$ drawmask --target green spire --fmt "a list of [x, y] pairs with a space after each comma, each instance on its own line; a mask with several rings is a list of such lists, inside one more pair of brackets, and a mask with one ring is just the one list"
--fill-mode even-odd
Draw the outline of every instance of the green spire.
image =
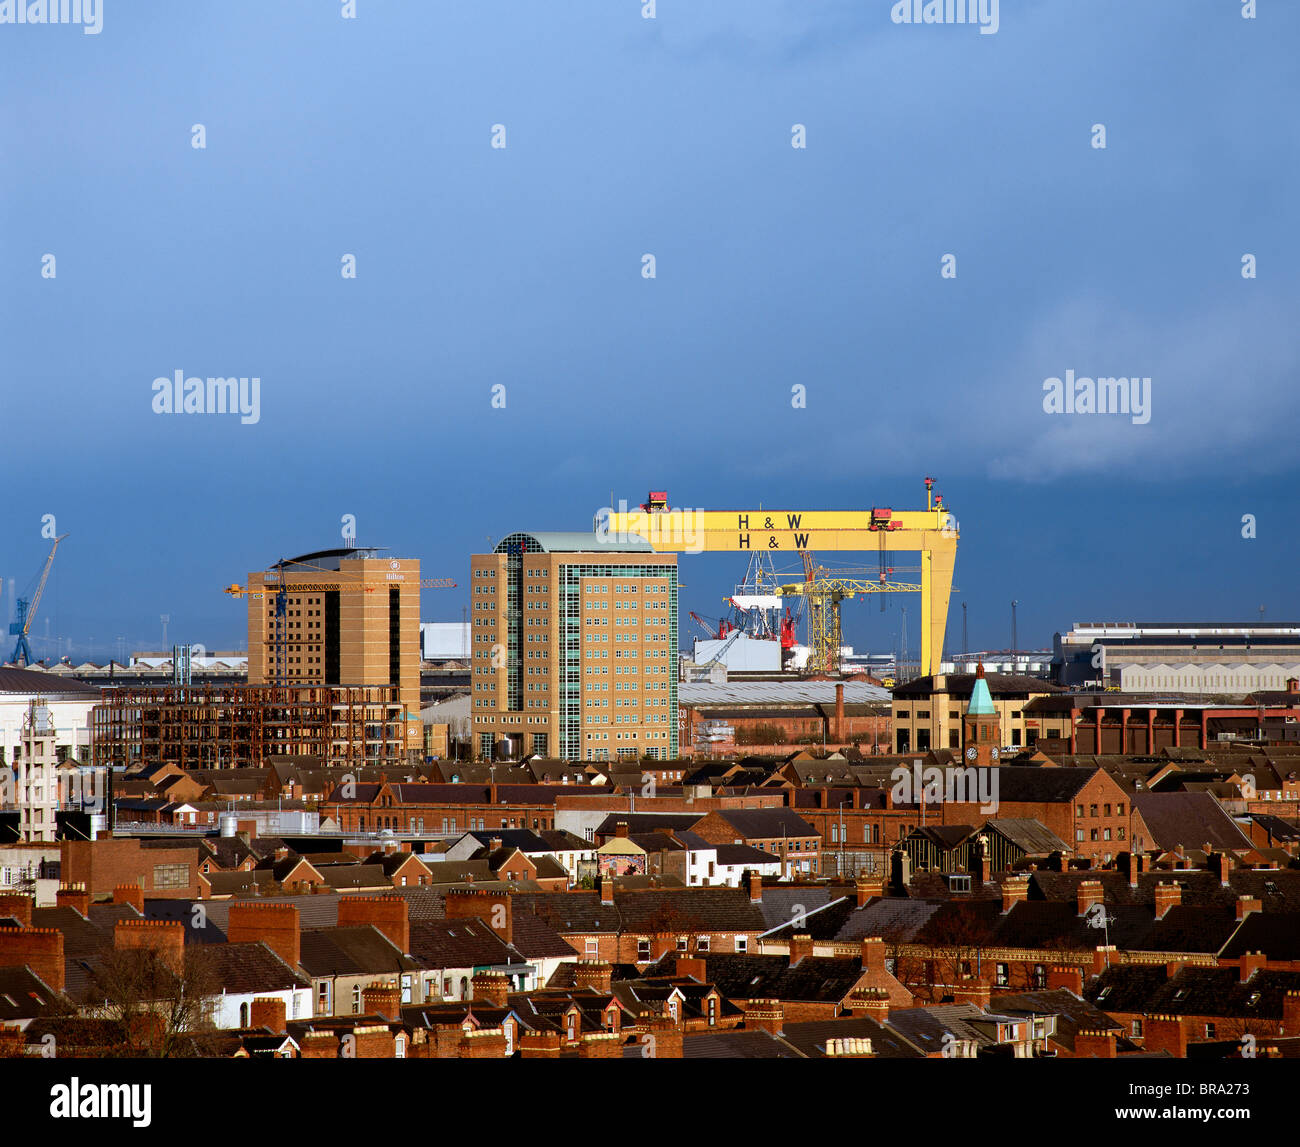
[[985, 676], [984, 668], [981, 661], [977, 668], [976, 677], [967, 711], [968, 715], [982, 715], [991, 716], [996, 714]]

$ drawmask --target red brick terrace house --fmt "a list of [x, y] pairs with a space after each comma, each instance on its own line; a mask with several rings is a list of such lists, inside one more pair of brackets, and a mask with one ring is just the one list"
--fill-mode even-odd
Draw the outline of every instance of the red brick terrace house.
[[542, 919], [585, 959], [645, 967], [667, 954], [686, 956], [716, 951], [747, 952], [767, 927], [762, 910], [761, 880], [752, 875], [746, 888], [717, 887], [616, 889], [612, 878], [601, 877], [599, 890], [549, 893], [519, 892], [512, 898], [515, 914], [531, 913]]
[[415, 834], [447, 833], [504, 828], [527, 828], [539, 831], [554, 828], [556, 796], [560, 791], [572, 796], [574, 789], [556, 785], [451, 784], [387, 782], [353, 783], [337, 786], [321, 806], [321, 815], [335, 821], [343, 832], [376, 832], [384, 829]]

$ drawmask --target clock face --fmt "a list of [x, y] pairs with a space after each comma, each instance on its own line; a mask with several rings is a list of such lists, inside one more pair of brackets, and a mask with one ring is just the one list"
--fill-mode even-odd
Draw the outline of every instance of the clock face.
[[991, 759], [996, 760], [999, 756], [999, 751], [996, 747], [992, 747], [990, 750]]
[[977, 756], [977, 750], [973, 745], [966, 750], [966, 756], [968, 760], [975, 760]]

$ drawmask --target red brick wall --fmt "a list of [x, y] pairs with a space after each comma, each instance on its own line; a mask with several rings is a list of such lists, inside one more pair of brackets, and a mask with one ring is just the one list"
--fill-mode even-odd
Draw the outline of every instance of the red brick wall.
[[65, 984], [64, 961], [64, 936], [58, 929], [0, 929], [0, 966], [19, 966], [26, 965], [48, 985], [56, 991], [63, 991]]
[[[146, 895], [155, 898], [195, 898], [198, 894], [197, 854], [195, 848], [158, 849], [141, 847], [141, 842], [133, 838], [110, 838], [96, 841], [64, 841], [61, 847], [61, 877], [67, 883], [83, 883], [93, 898], [110, 896], [118, 885], [135, 884], [143, 888]], [[184, 886], [157, 888], [154, 883], [154, 871], [157, 866], [186, 865], [187, 879]]]

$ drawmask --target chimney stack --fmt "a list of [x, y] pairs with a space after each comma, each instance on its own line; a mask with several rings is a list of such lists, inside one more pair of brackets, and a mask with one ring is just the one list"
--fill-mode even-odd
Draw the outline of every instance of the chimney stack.
[[1077, 897], [1078, 915], [1085, 915], [1094, 904], [1104, 903], [1104, 886], [1100, 880], [1085, 880], [1080, 882], [1077, 888]]
[[1009, 877], [1002, 878], [1001, 885], [1003, 909], [1004, 914], [1010, 911], [1015, 904], [1027, 900], [1028, 896], [1028, 877], [1023, 876]]
[[843, 743], [844, 739], [845, 710], [844, 701], [844, 683], [837, 683], [835, 687], [835, 718], [834, 739], [835, 743]]
[[739, 1001], [744, 1011], [744, 1027], [749, 1030], [761, 1029], [778, 1036], [783, 1029], [783, 1003], [778, 999], [751, 999]]
[[789, 960], [791, 967], [806, 957], [813, 957], [813, 941], [811, 935], [806, 933], [796, 933], [791, 936], [789, 943]]
[[883, 877], [876, 875], [869, 875], [864, 872], [858, 875], [855, 880], [855, 895], [857, 907], [862, 908], [873, 898], [883, 897], [884, 887]]
[[60, 886], [56, 894], [56, 906], [61, 907], [72, 907], [83, 916], [87, 916], [91, 900], [90, 894], [84, 883], [65, 883]]
[[600, 901], [602, 905], [612, 905], [615, 903], [614, 892], [614, 880], [612, 876], [607, 874], [602, 874], [599, 879], [599, 883]]
[[1154, 890], [1155, 908], [1155, 915], [1157, 919], [1162, 919], [1171, 908], [1181, 904], [1181, 886], [1174, 882], [1162, 882], [1157, 884]]
[[1240, 958], [1240, 979], [1242, 983], [1248, 982], [1256, 971], [1265, 969], [1267, 962], [1267, 958], [1263, 952], [1243, 952]]
[[885, 956], [885, 940], [881, 937], [867, 937], [861, 941], [861, 965], [863, 970], [879, 974], [886, 973]]
[[575, 987], [579, 989], [589, 989], [602, 994], [607, 994], [611, 991], [613, 967], [609, 962], [597, 960], [580, 960], [575, 969]]
[[232, 901], [229, 906], [226, 932], [228, 943], [264, 942], [292, 968], [296, 968], [300, 961], [300, 933], [299, 912], [297, 906], [265, 902]]
[[482, 971], [475, 974], [471, 981], [471, 995], [474, 1000], [482, 1000], [497, 1008], [507, 1008], [510, 980], [504, 973]]
[[761, 873], [748, 869], [746, 874], [750, 899], [751, 903], [762, 903], [762, 880]]
[[285, 1000], [278, 997], [254, 997], [250, 1007], [250, 1020], [249, 1027], [254, 1029], [264, 1027], [274, 1034], [285, 1034], [287, 1017]]
[[410, 954], [408, 902], [404, 898], [396, 896], [386, 897], [368, 897], [345, 895], [340, 897], [337, 908], [337, 927], [354, 927], [371, 925], [386, 936], [402, 954]]
[[1098, 1030], [1081, 1029], [1076, 1032], [1075, 1039], [1074, 1058], [1095, 1058], [1112, 1059], [1116, 1058], [1116, 1029]]
[[1237, 899], [1236, 906], [1236, 918], [1243, 921], [1251, 912], [1258, 912], [1262, 910], [1262, 902], [1259, 898], [1255, 898], [1246, 896], [1241, 896]]

